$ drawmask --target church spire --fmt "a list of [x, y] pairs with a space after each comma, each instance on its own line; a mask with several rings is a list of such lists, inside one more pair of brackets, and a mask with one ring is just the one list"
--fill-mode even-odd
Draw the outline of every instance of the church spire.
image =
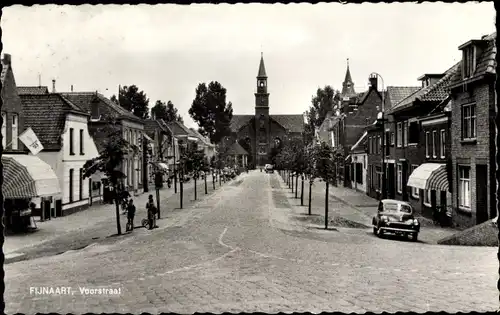
[[264, 64], [263, 56], [263, 52], [261, 52], [261, 58], [257, 78], [267, 78], [267, 77]]
[[342, 92], [342, 97], [348, 97], [353, 96], [356, 94], [354, 88], [354, 84], [350, 73], [349, 64], [349, 58], [347, 58], [347, 68], [345, 78], [343, 83]]

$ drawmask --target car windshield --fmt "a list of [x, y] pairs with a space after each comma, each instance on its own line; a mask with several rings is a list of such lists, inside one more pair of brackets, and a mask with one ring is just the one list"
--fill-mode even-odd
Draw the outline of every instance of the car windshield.
[[389, 202], [385, 202], [383, 208], [385, 213], [386, 212], [398, 212], [411, 213], [412, 211], [411, 207], [407, 205], [399, 203]]

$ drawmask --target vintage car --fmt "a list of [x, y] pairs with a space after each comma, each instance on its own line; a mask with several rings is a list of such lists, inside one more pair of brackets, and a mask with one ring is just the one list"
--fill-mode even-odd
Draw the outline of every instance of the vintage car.
[[269, 164], [266, 164], [264, 168], [265, 172], [268, 173], [272, 173], [274, 172], [273, 165]]
[[373, 218], [372, 222], [374, 234], [381, 238], [386, 232], [407, 237], [410, 235], [413, 241], [417, 241], [420, 230], [420, 225], [417, 219], [414, 218], [412, 206], [408, 203], [403, 201], [389, 199], [385, 199], [380, 201], [377, 214]]

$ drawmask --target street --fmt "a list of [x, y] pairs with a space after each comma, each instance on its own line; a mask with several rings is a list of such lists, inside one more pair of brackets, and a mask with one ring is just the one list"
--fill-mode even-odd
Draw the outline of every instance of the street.
[[[131, 235], [75, 251], [12, 263], [5, 266], [5, 285], [6, 313], [56, 312], [60, 313], [113, 312], [176, 312], [181, 313], [204, 312], [311, 312], [332, 311], [349, 312], [444, 311], [448, 312], [493, 311], [498, 307], [496, 248], [442, 246], [377, 238], [367, 229], [314, 230], [306, 228], [290, 215], [291, 207], [279, 175], [254, 171], [239, 176], [196, 203], [186, 204], [185, 209], [173, 212], [158, 222], [159, 228], [152, 231], [138, 230]], [[29, 287], [72, 287], [71, 293], [66, 295], [33, 294]], [[83, 295], [80, 288], [120, 288], [120, 294]], [[205, 191], [200, 189], [197, 194], [202, 197]]]

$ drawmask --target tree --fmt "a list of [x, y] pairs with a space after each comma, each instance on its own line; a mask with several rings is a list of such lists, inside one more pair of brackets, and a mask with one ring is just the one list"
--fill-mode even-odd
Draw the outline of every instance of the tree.
[[184, 122], [182, 117], [178, 114], [178, 110], [170, 100], [169, 100], [166, 105], [163, 101], [157, 100], [154, 107], [151, 109], [151, 113], [153, 114], [156, 119], [162, 119], [166, 122], [178, 121], [178, 122], [182, 123]]
[[309, 180], [308, 210], [308, 214], [311, 215], [312, 190], [312, 188], [314, 181], [316, 177], [316, 154], [315, 149], [316, 147], [312, 144], [310, 144], [306, 147], [305, 152], [305, 162], [306, 160], [305, 169], [305, 173], [307, 176]]
[[116, 218], [117, 229], [118, 235], [121, 235], [121, 229], [119, 207], [119, 195], [122, 191], [122, 185], [119, 185], [126, 176], [120, 169], [125, 156], [129, 154], [137, 154], [140, 149], [136, 146], [131, 144], [124, 139], [123, 139], [121, 129], [117, 122], [110, 118], [106, 118], [106, 122], [103, 127], [98, 128], [98, 132], [105, 135], [104, 140], [103, 149], [98, 157], [86, 161], [83, 167], [83, 179], [88, 178], [98, 171], [104, 173], [107, 177], [109, 182], [112, 187], [115, 194]]
[[181, 157], [182, 163], [187, 171], [193, 173], [194, 185], [195, 201], [197, 198], [197, 180], [200, 176], [202, 172], [206, 169], [206, 161], [204, 153], [202, 150], [198, 150], [195, 148], [191, 147], [186, 150], [185, 154]]
[[340, 92], [335, 90], [330, 86], [328, 85], [323, 88], [318, 88], [315, 95], [311, 98], [311, 106], [307, 114], [307, 123], [305, 127], [305, 131], [306, 133], [305, 137], [309, 144], [313, 139], [314, 133], [316, 128], [322, 124], [326, 117], [328, 112], [334, 110], [334, 106], [338, 104], [341, 100]]
[[189, 113], [193, 120], [198, 123], [199, 127], [198, 131], [204, 136], [208, 136], [212, 143], [219, 143], [222, 138], [230, 134], [230, 123], [233, 115], [232, 102], [226, 103], [226, 90], [218, 81], [212, 81], [207, 85], [204, 83], [199, 84], [196, 90], [196, 95], [189, 110]]
[[139, 90], [135, 84], [131, 86], [125, 86], [122, 88], [120, 87], [119, 91], [118, 100], [114, 94], [111, 98], [111, 100], [118, 104], [123, 108], [131, 112], [136, 116], [140, 118], [145, 119], [149, 118], [149, 100], [144, 92]]
[[331, 180], [335, 177], [334, 165], [333, 156], [334, 158], [334, 153], [331, 147], [325, 143], [321, 143], [320, 145], [315, 148], [315, 170], [316, 176], [320, 178], [324, 181], [326, 186], [325, 195], [325, 229], [328, 229], [328, 208], [329, 184]]

